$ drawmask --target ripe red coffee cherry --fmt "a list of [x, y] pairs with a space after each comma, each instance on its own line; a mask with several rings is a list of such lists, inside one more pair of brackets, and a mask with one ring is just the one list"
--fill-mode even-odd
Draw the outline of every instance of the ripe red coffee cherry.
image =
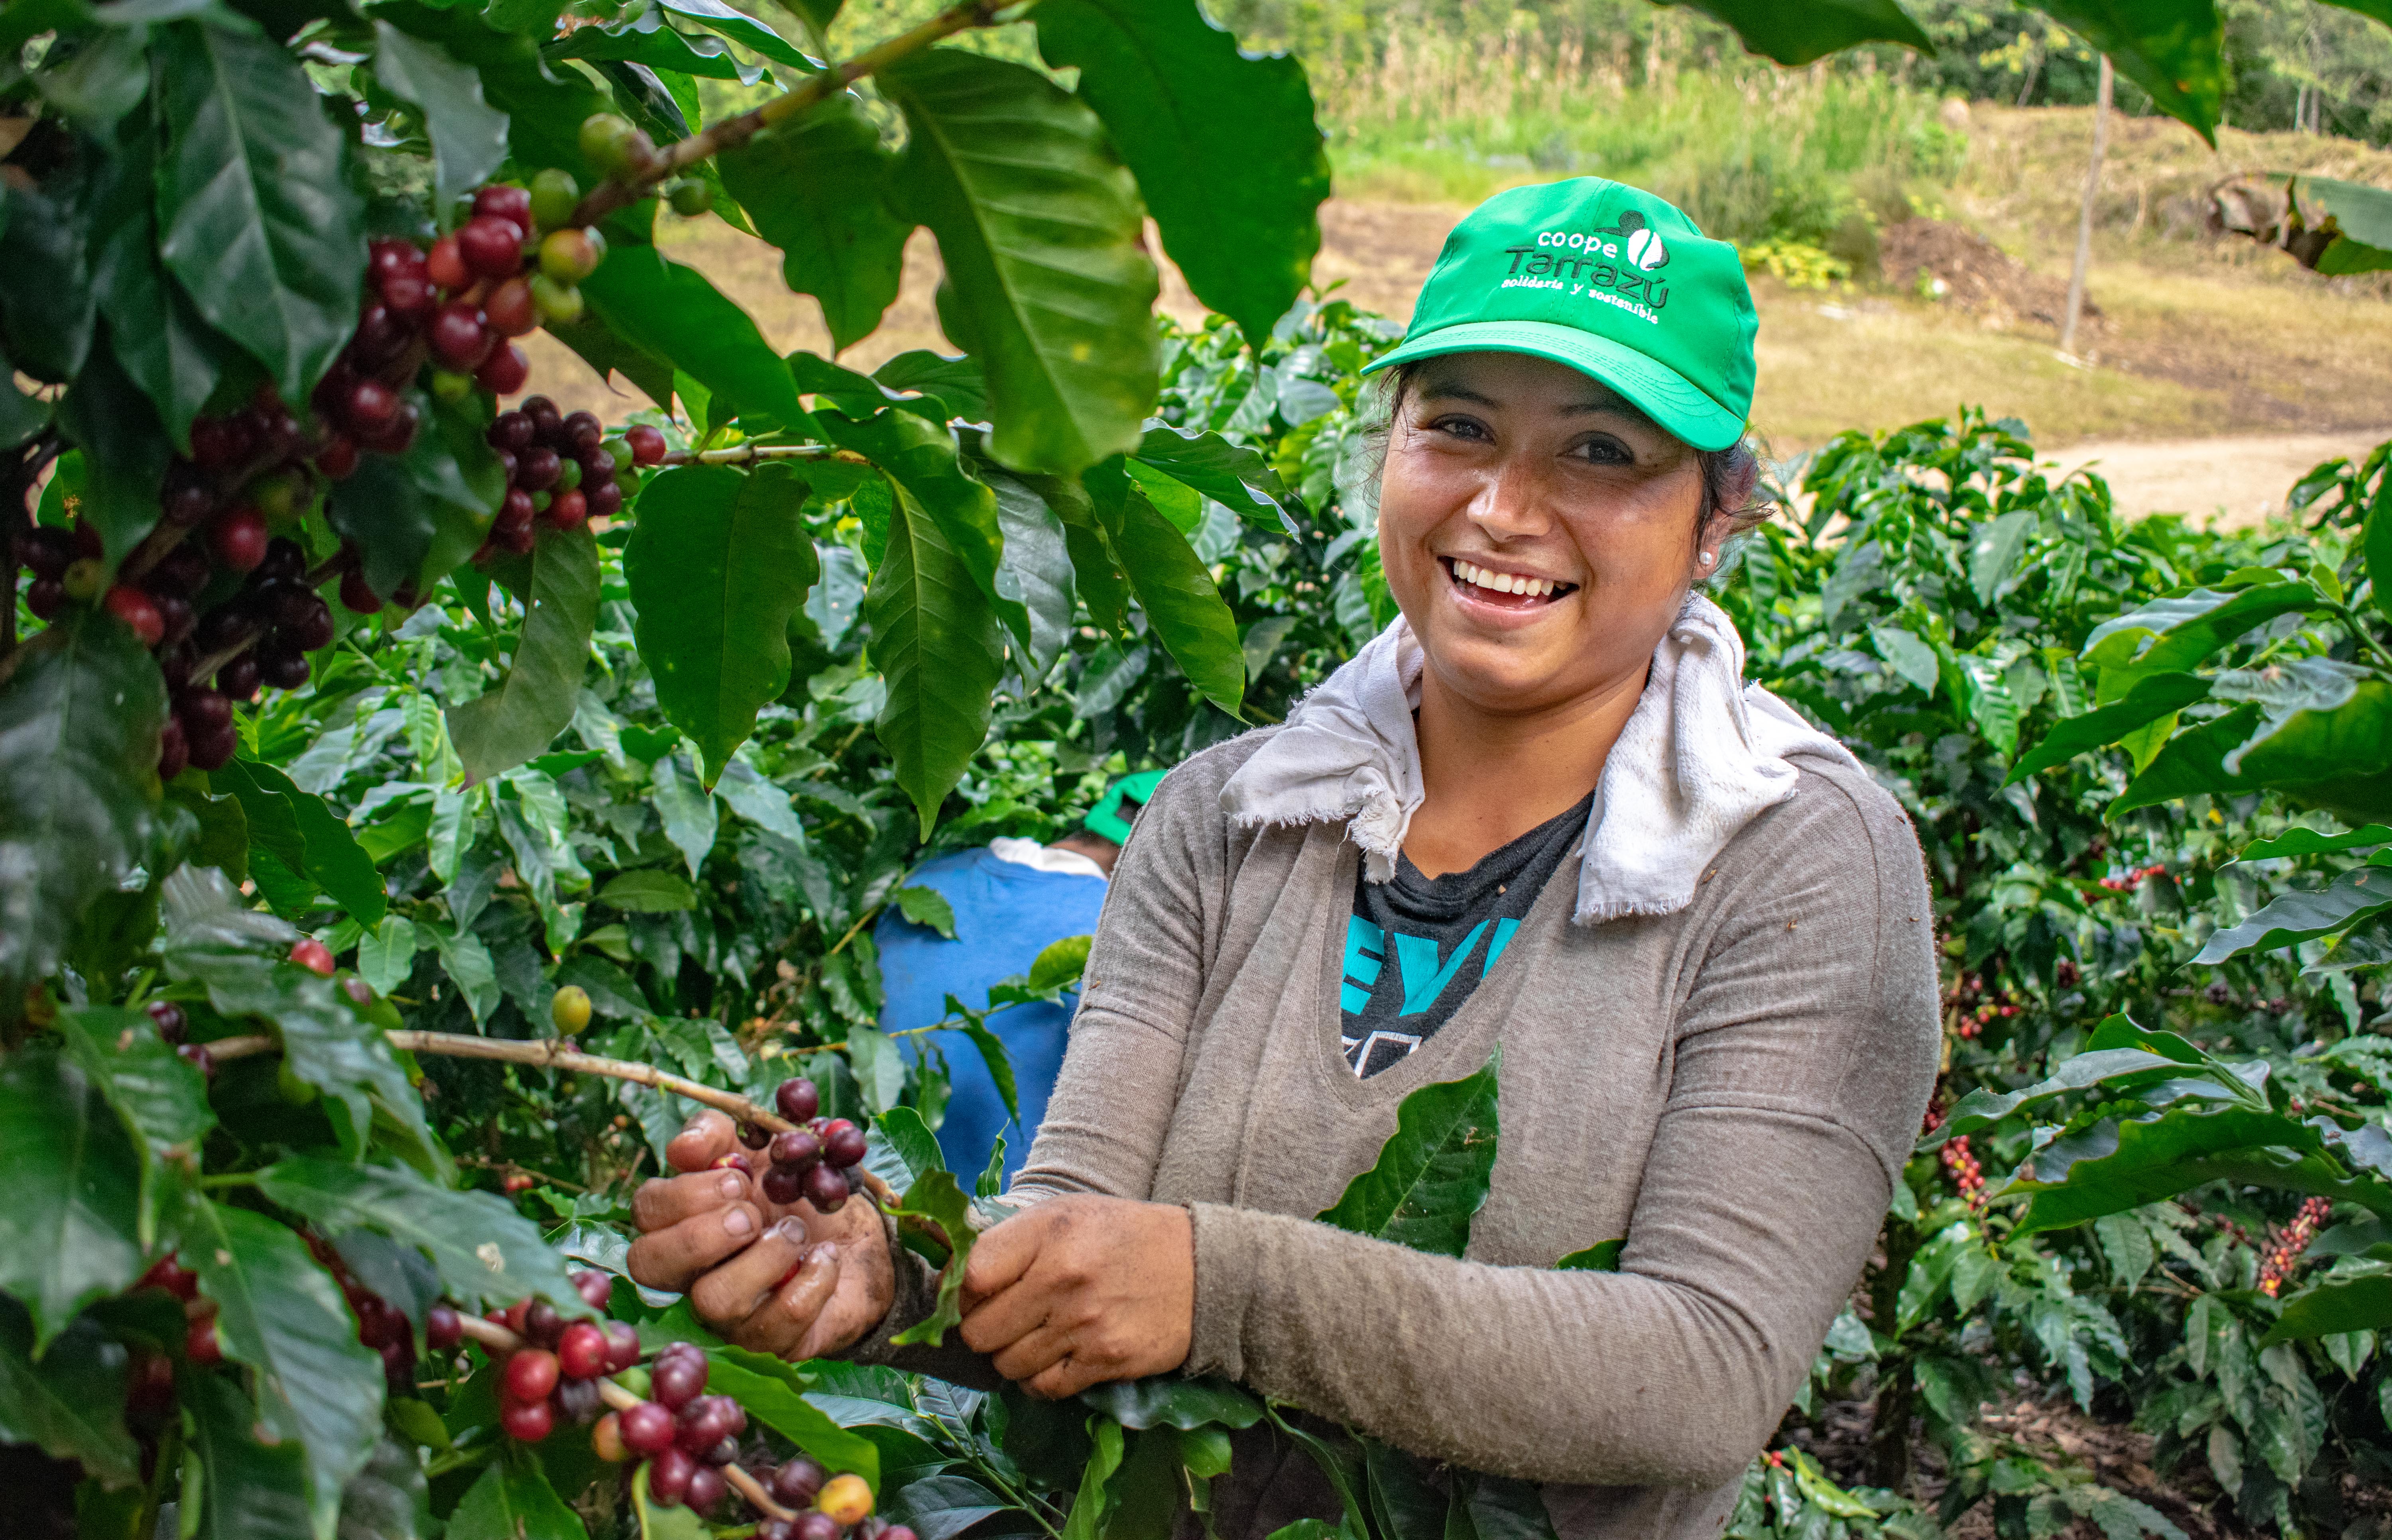
[[728, 1484], [717, 1469], [701, 1465], [692, 1475], [685, 1490], [684, 1503], [692, 1511], [710, 1518], [720, 1507], [728, 1493]]
[[648, 1490], [650, 1498], [660, 1506], [670, 1507], [681, 1505], [698, 1468], [696, 1460], [676, 1446], [658, 1453], [648, 1467]]
[[216, 1316], [212, 1313], [188, 1321], [185, 1349], [187, 1358], [195, 1365], [212, 1367], [224, 1360], [218, 1337]]
[[621, 1413], [619, 1430], [624, 1447], [637, 1455], [653, 1456], [671, 1446], [675, 1429], [674, 1419], [670, 1410], [654, 1401], [644, 1401]]
[[611, 1299], [612, 1280], [608, 1274], [594, 1269], [582, 1271], [572, 1275], [571, 1280], [579, 1298], [593, 1310], [604, 1311], [607, 1309]]
[[635, 1365], [641, 1355], [641, 1344], [635, 1328], [626, 1322], [610, 1321], [604, 1324], [603, 1329], [607, 1344], [606, 1368], [608, 1373], [620, 1373]]
[[560, 1370], [568, 1379], [584, 1380], [594, 1378], [606, 1372], [607, 1344], [604, 1331], [592, 1322], [577, 1321], [568, 1326], [559, 1339], [556, 1359]]
[[330, 977], [335, 970], [334, 959], [323, 942], [313, 938], [303, 938], [291, 948], [290, 960], [301, 966], [322, 977]]
[[537, 329], [538, 321], [537, 311], [527, 281], [518, 277], [511, 278], [498, 286], [484, 301], [484, 311], [489, 325], [505, 337], [522, 336]]
[[662, 433], [655, 427], [643, 424], [628, 428], [624, 436], [631, 450], [634, 463], [643, 467], [652, 467], [661, 462], [668, 450], [667, 442]]
[[179, 1045], [187, 1040], [188, 1021], [186, 1014], [178, 1004], [163, 1000], [151, 1002], [145, 1007], [162, 1040], [171, 1045]]
[[138, 589], [120, 585], [109, 589], [105, 599], [107, 608], [134, 631], [145, 648], [156, 646], [164, 635], [164, 623], [156, 602], [149, 594]]
[[554, 1414], [549, 1403], [543, 1399], [530, 1402], [512, 1402], [501, 1405], [500, 1427], [508, 1436], [521, 1443], [538, 1443], [546, 1439], [554, 1429]]
[[213, 1055], [204, 1045], [187, 1043], [176, 1047], [176, 1056], [200, 1071], [205, 1077], [212, 1079], [215, 1068]]
[[555, 1389], [559, 1377], [559, 1361], [557, 1355], [542, 1349], [527, 1348], [518, 1352], [507, 1360], [503, 1372], [504, 1393], [514, 1401], [526, 1403], [544, 1400]]
[[775, 1090], [776, 1106], [782, 1117], [794, 1123], [804, 1123], [814, 1118], [819, 1108], [819, 1094], [812, 1081], [801, 1078], [793, 1078], [783, 1081]]
[[152, 1264], [136, 1283], [136, 1288], [157, 1288], [164, 1290], [179, 1301], [188, 1302], [196, 1298], [198, 1291], [198, 1274], [181, 1265], [177, 1257], [171, 1254]]
[[815, 1209], [826, 1214], [836, 1212], [844, 1205], [850, 1196], [846, 1182], [839, 1170], [827, 1165], [817, 1165], [810, 1170], [802, 1179], [804, 1197]]
[[395, 237], [382, 237], [369, 239], [369, 272], [376, 282], [396, 272], [421, 265], [422, 256], [410, 242]]
[[532, 203], [530, 191], [526, 188], [504, 184], [491, 184], [479, 188], [474, 195], [474, 209], [477, 216], [496, 216], [509, 220], [523, 230], [528, 231], [532, 225]]
[[521, 390], [527, 380], [530, 366], [527, 357], [521, 349], [510, 343], [500, 343], [474, 374], [475, 381], [497, 396], [510, 395]]
[[522, 231], [509, 219], [484, 214], [471, 219], [456, 232], [457, 251], [465, 266], [477, 275], [491, 278], [507, 278], [517, 273], [522, 266]]
[[793, 1533], [797, 1540], [839, 1540], [842, 1528], [836, 1520], [818, 1510], [809, 1510], [799, 1515], [794, 1522]]
[[352, 428], [361, 434], [368, 434], [387, 424], [399, 409], [402, 398], [380, 380], [369, 377], [358, 381], [348, 389], [342, 414]]
[[427, 271], [420, 268], [415, 271], [393, 276], [382, 281], [378, 287], [384, 304], [395, 313], [418, 320], [429, 312], [437, 297]]
[[822, 1144], [810, 1130], [800, 1128], [784, 1132], [773, 1136], [768, 1150], [768, 1158], [776, 1167], [786, 1167], [800, 1171], [818, 1162], [822, 1157]]
[[866, 1148], [866, 1140], [864, 1132], [848, 1119], [835, 1119], [829, 1124], [823, 1141], [823, 1158], [828, 1164], [842, 1169], [855, 1165], [864, 1158]]
[[775, 1165], [766, 1171], [759, 1184], [767, 1201], [785, 1207], [796, 1204], [805, 1197], [805, 1175], [814, 1168], [798, 1169]]
[[661, 1405], [677, 1412], [703, 1391], [708, 1375], [708, 1365], [701, 1352], [660, 1353], [651, 1369], [651, 1390], [653, 1398]]
[[548, 510], [547, 520], [552, 526], [560, 529], [569, 529], [577, 526], [584, 521], [589, 513], [586, 496], [578, 489], [569, 489], [558, 493]]
[[486, 326], [483, 313], [469, 302], [454, 301], [442, 306], [433, 318], [428, 335], [433, 354], [444, 366], [460, 373], [471, 373], [487, 359], [496, 340]]
[[259, 567], [266, 556], [270, 537], [265, 519], [256, 509], [243, 504], [220, 514], [210, 527], [207, 537], [209, 548], [218, 562], [237, 572], [249, 573]]
[[472, 281], [472, 275], [462, 256], [456, 238], [450, 235], [436, 241], [426, 254], [425, 272], [430, 281], [439, 289], [453, 290], [463, 288]]
[[446, 1352], [457, 1347], [462, 1339], [463, 1331], [461, 1314], [454, 1307], [446, 1303], [436, 1303], [425, 1314], [424, 1333], [427, 1346], [434, 1352]]
[[223, 692], [202, 687], [187, 690], [176, 704], [176, 713], [188, 731], [195, 736], [208, 736], [230, 727], [232, 716], [231, 702]]
[[359, 615], [374, 615], [382, 609], [384, 602], [372, 589], [364, 577], [361, 569], [352, 568], [343, 576], [339, 589], [340, 602], [353, 613]]
[[388, 422], [370, 433], [358, 434], [362, 448], [387, 455], [402, 455], [411, 445], [420, 426], [421, 409], [414, 401], [402, 398], [399, 409]]

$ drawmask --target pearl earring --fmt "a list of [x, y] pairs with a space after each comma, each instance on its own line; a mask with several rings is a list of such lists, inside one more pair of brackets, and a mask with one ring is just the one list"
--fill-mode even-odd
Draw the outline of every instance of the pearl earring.
[[1701, 563], [1706, 566], [1711, 565], [1715, 560], [1715, 553], [1705, 551], [1701, 557]]

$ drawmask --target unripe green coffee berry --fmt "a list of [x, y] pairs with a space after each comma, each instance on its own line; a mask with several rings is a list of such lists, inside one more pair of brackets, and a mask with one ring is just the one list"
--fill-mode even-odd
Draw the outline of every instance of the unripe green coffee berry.
[[251, 489], [249, 500], [270, 521], [282, 522], [294, 517], [304, 510], [305, 482], [296, 474], [286, 472], [262, 479]]
[[71, 563], [61, 576], [62, 586], [68, 598], [77, 603], [87, 603], [98, 598], [107, 585], [107, 568], [97, 558], [84, 558]]
[[285, 1056], [277, 1073], [277, 1092], [285, 1102], [294, 1106], [308, 1105], [317, 1099], [319, 1092], [316, 1086], [300, 1077], [294, 1070], [289, 1059]]
[[671, 186], [668, 194], [670, 204], [676, 214], [685, 217], [694, 217], [706, 214], [711, 207], [711, 189], [701, 180], [691, 178], [678, 181]]
[[604, 447], [612, 459], [618, 478], [624, 472], [633, 468], [633, 455], [628, 442], [619, 435], [604, 441]]
[[532, 214], [537, 224], [543, 228], [552, 228], [566, 223], [580, 201], [580, 190], [575, 176], [560, 167], [540, 171], [532, 180], [529, 190]]
[[618, 471], [616, 481], [627, 504], [635, 498], [642, 484], [643, 474], [636, 467], [626, 467]]
[[541, 272], [557, 282], [567, 284], [577, 283], [595, 270], [599, 252], [583, 230], [573, 228], [554, 230], [543, 239], [540, 247], [540, 261]]
[[584, 157], [603, 177], [642, 165], [654, 151], [644, 134], [627, 119], [618, 114], [601, 112], [585, 120], [578, 132], [578, 146]]
[[452, 404], [462, 401], [474, 390], [474, 381], [470, 375], [436, 369], [432, 378], [432, 394], [442, 402]]
[[529, 285], [543, 322], [552, 325], [569, 325], [578, 320], [583, 311], [583, 301], [577, 287], [570, 283], [559, 282], [543, 272], [531, 276]]
[[551, 492], [543, 490], [531, 494], [531, 501], [536, 512], [545, 512], [553, 501]]
[[552, 1000], [552, 1019], [560, 1034], [568, 1037], [576, 1034], [588, 1026], [592, 1014], [592, 1002], [586, 990], [578, 985], [567, 985], [556, 990]]
[[558, 478], [552, 490], [559, 493], [578, 488], [581, 485], [582, 470], [578, 459], [566, 459], [562, 461]]

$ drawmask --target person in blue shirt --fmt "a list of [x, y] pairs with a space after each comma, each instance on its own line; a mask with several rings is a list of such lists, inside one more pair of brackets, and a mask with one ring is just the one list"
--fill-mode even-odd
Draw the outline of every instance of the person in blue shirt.
[[[1049, 846], [1023, 838], [997, 838], [988, 846], [937, 858], [915, 871], [907, 885], [936, 889], [949, 901], [955, 919], [954, 939], [906, 920], [893, 904], [884, 910], [874, 929], [884, 985], [883, 1031], [920, 1028], [945, 1018], [947, 995], [976, 1008], [984, 1005], [990, 987], [1006, 978], [1027, 975], [1039, 951], [1055, 941], [1094, 932], [1112, 866], [1137, 813], [1165, 774], [1157, 770], [1117, 780], [1075, 832]], [[968, 1185], [986, 1167], [1000, 1132], [1007, 1138], [1002, 1174], [1009, 1184], [1043, 1117], [1063, 1057], [1075, 993], [1058, 1003], [1035, 1002], [1008, 1006], [991, 1016], [987, 1025], [1005, 1045], [1014, 1070], [1020, 1118], [1015, 1128], [979, 1051], [960, 1030], [926, 1034], [947, 1057], [953, 1092], [937, 1134], [944, 1162]]]

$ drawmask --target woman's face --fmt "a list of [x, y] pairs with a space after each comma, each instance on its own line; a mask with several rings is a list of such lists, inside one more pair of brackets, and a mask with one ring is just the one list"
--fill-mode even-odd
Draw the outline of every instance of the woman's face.
[[1705, 549], [1716, 559], [1716, 544], [1696, 548], [1702, 479], [1696, 452], [1590, 377], [1559, 363], [1514, 353], [1478, 352], [1434, 358], [1424, 364], [1392, 423], [1380, 498], [1380, 537], [1386, 579], [1440, 683], [1483, 711], [1528, 714], [1608, 693], [1632, 679], [1639, 689], [1651, 654], [1677, 613]]

